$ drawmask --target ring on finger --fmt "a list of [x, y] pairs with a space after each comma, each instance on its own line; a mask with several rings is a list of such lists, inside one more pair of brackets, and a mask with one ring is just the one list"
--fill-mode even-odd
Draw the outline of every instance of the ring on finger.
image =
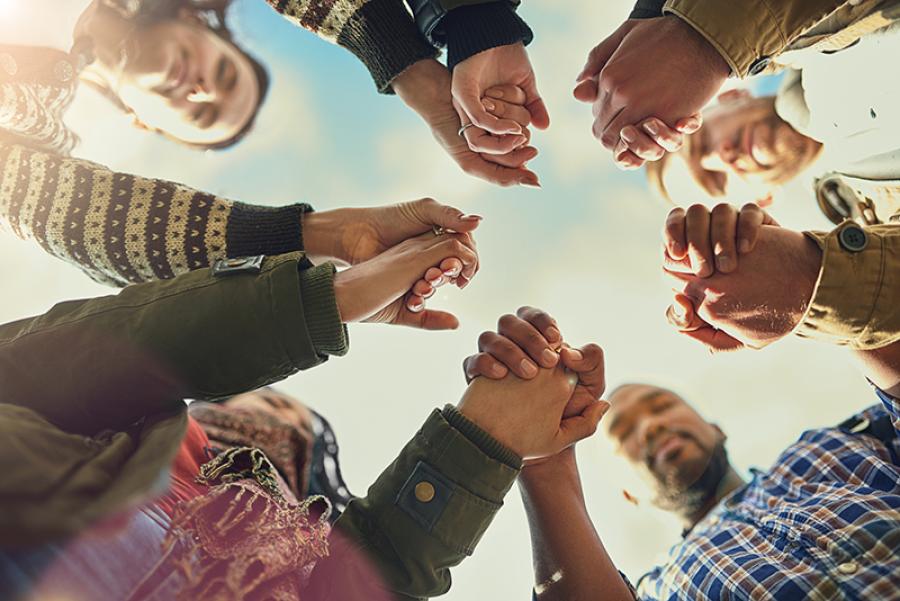
[[447, 233], [447, 230], [441, 226], [437, 225], [433, 225], [432, 230], [435, 236], [439, 236], [443, 235]]
[[458, 135], [463, 138], [466, 130], [470, 128], [475, 126], [475, 124], [471, 122], [461, 126], [458, 131]]

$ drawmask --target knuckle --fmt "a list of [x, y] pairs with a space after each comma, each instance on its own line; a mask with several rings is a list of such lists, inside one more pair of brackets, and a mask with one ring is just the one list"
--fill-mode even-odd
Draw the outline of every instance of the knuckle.
[[735, 211], [734, 207], [731, 205], [725, 202], [716, 204], [712, 210], [712, 215], [718, 217], [724, 217], [733, 214]]
[[[490, 345], [494, 338], [495, 334], [491, 331], [483, 331], [478, 338], [478, 343], [479, 349], [483, 349]], [[470, 361], [478, 357], [477, 355], [468, 359]]]
[[687, 209], [686, 213], [688, 218], [694, 218], [698, 216], [708, 214], [709, 210], [706, 206], [700, 203], [694, 203]]
[[501, 330], [506, 330], [513, 326], [514, 324], [518, 322], [518, 318], [514, 315], [510, 314], [503, 314], [498, 320], [498, 328]]
[[761, 213], [762, 209], [755, 202], [749, 202], [744, 204], [741, 208], [741, 213]]

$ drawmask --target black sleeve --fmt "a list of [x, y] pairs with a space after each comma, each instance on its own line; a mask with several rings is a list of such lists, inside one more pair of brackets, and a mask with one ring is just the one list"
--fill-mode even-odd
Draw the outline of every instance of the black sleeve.
[[476, 54], [495, 47], [522, 42], [527, 45], [533, 40], [533, 32], [509, 2], [502, 1], [485, 4], [463, 6], [450, 11], [444, 19], [442, 24], [446, 38], [448, 55], [447, 64], [451, 70], [459, 63]]
[[632, 19], [644, 19], [664, 16], [663, 15], [663, 7], [665, 3], [665, 0], [637, 0], [636, 4], [629, 17]]

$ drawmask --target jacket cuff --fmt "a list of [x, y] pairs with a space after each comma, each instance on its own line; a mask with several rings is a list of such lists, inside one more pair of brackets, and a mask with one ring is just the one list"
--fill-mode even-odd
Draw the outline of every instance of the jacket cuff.
[[495, 439], [456, 409], [453, 405], [447, 404], [441, 413], [447, 422], [481, 450], [485, 455], [502, 463], [513, 469], [520, 470], [522, 466], [522, 458]]
[[339, 33], [337, 43], [346, 48], [359, 58], [369, 70], [380, 93], [392, 94], [391, 82], [411, 65], [421, 60], [438, 57], [438, 51], [421, 35], [410, 14], [402, 3], [395, 0], [369, 0], [348, 20]]
[[474, 441], [450, 424], [440, 411], [435, 410], [395, 462], [370, 489], [368, 499], [383, 498], [391, 508], [382, 515], [381, 526], [392, 540], [391, 532], [410, 541], [410, 528], [421, 536], [434, 538], [442, 545], [458, 554], [471, 555], [519, 474], [519, 470], [484, 453]]
[[634, 8], [630, 14], [628, 19], [643, 19], [659, 17], [663, 16], [663, 7], [665, 4], [665, 0], [638, 0]]
[[300, 294], [304, 310], [309, 337], [317, 353], [322, 356], [343, 356], [349, 351], [349, 339], [347, 329], [343, 323], [337, 307], [334, 288], [335, 267], [330, 262], [306, 269], [300, 264], [299, 279]]
[[900, 262], [900, 233], [896, 232], [896, 226], [876, 226], [865, 228], [867, 240], [863, 249], [858, 251], [846, 250], [841, 243], [841, 232], [848, 227], [859, 228], [852, 222], [846, 222], [830, 233], [805, 231], [805, 235], [817, 243], [823, 252], [822, 266], [810, 304], [795, 332], [800, 337], [817, 339], [862, 350], [881, 348], [900, 339], [900, 314], [895, 309], [896, 296], [900, 290], [900, 272], [895, 268]]
[[522, 42], [527, 46], [533, 39], [533, 32], [517, 13], [509, 2], [503, 1], [459, 7], [449, 12], [444, 18], [442, 24], [446, 38], [448, 55], [447, 64], [451, 70], [459, 63], [476, 54], [492, 48]]
[[226, 235], [226, 253], [228, 258], [255, 256], [259, 255], [272, 256], [303, 250], [301, 217], [305, 213], [313, 210], [308, 204], [298, 204], [282, 207], [268, 207], [251, 205], [235, 202], [232, 207], [228, 219]]
[[780, 54], [800, 35], [843, 4], [845, 0], [811, 0], [804, 2], [753, 2], [746, 0], [727, 2], [720, 0], [667, 0], [663, 13], [676, 15], [694, 28], [710, 42], [728, 63], [733, 73], [742, 78], [761, 73], [769, 66], [773, 58]]

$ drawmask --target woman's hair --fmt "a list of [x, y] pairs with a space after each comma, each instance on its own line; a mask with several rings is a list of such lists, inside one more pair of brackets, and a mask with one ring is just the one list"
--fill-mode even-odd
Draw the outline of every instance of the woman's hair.
[[[146, 0], [135, 3], [124, 0], [103, 0], [104, 5], [136, 23], [148, 23], [168, 19], [177, 19], [182, 11], [188, 11], [202, 21], [209, 30], [236, 49], [249, 63], [256, 78], [258, 89], [257, 104], [253, 113], [241, 129], [228, 139], [210, 143], [195, 143], [178, 140], [182, 145], [205, 150], [219, 150], [228, 148], [241, 141], [254, 126], [256, 118], [265, 99], [270, 85], [270, 79], [266, 67], [234, 41], [233, 35], [226, 22], [226, 11], [233, 0]], [[132, 112], [107, 82], [92, 78], [84, 81], [97, 90], [115, 106], [127, 113]], [[158, 131], [164, 137], [172, 137], [163, 131]]]

